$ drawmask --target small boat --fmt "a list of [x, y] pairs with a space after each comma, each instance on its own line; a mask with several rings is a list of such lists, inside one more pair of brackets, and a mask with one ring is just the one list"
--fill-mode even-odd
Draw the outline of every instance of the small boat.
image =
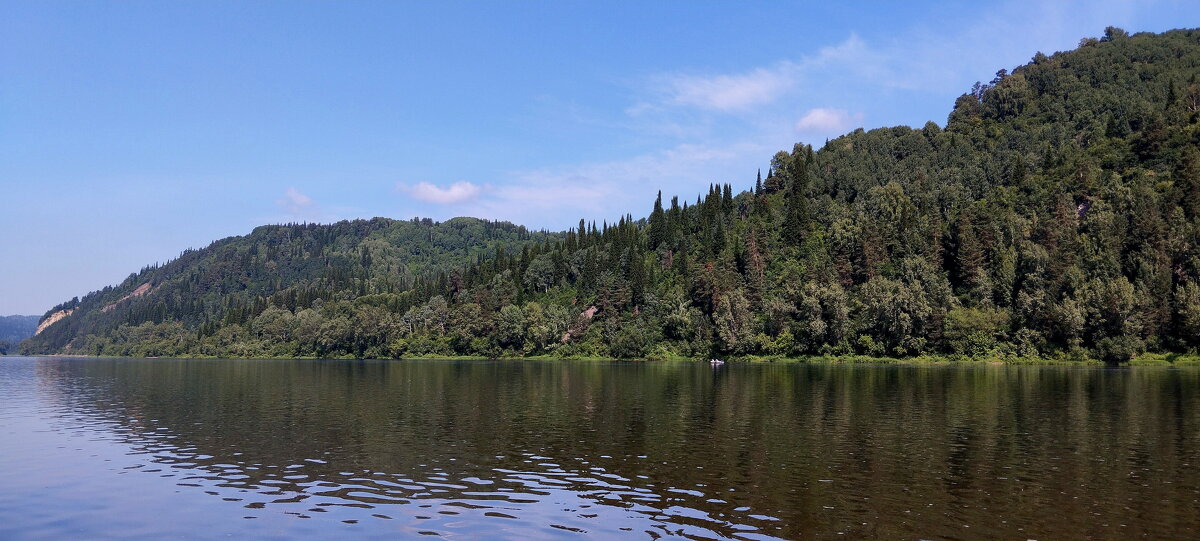
[[711, 366], [717, 366], [725, 364], [725, 361], [719, 359], [714, 358], [710, 359], [710, 361]]

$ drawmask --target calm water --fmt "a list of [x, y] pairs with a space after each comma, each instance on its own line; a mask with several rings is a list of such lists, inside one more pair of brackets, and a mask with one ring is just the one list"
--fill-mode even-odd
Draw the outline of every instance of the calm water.
[[728, 365], [715, 369], [703, 363], [258, 361], [0, 358], [0, 539], [355, 536], [382, 537], [437, 535], [449, 538], [912, 538], [1197, 538], [1200, 526], [1200, 370], [1033, 367], [874, 367], [783, 365]]

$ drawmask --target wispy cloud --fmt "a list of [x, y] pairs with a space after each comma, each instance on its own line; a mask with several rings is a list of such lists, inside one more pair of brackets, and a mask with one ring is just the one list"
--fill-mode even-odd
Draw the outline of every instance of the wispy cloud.
[[862, 123], [863, 113], [850, 113], [844, 109], [828, 108], [815, 108], [810, 110], [797, 121], [795, 127], [797, 132], [805, 134], [819, 134], [842, 133]]
[[787, 62], [768, 68], [757, 68], [741, 74], [723, 74], [712, 76], [702, 76], [686, 74], [674, 74], [657, 76], [657, 82], [670, 104], [698, 107], [707, 110], [726, 111], [743, 110], [753, 106], [771, 103], [788, 90], [794, 82], [795, 65]]
[[820, 74], [830, 71], [851, 71], [861, 76], [871, 77], [887, 73], [889, 58], [872, 49], [856, 34], [852, 33], [843, 42], [820, 48], [812, 54], [794, 59], [785, 59], [768, 66], [755, 67], [741, 72], [703, 75], [675, 72], [658, 74], [649, 77], [647, 87], [652, 96], [638, 102], [625, 110], [628, 115], [636, 116], [649, 112], [660, 112], [673, 107], [686, 107], [715, 112], [745, 112], [773, 104], [820, 83]]
[[738, 182], [738, 174], [748, 187], [754, 178], [739, 160], [748, 155], [767, 155], [767, 147], [751, 143], [736, 143], [728, 145], [681, 144], [665, 150], [643, 154], [628, 159], [553, 167], [514, 173], [506, 183], [487, 187], [477, 200], [459, 209], [468, 214], [502, 219], [537, 227], [560, 228], [582, 217], [589, 219], [614, 219], [628, 211], [640, 216], [644, 212], [634, 212], [651, 201], [656, 191], [661, 189], [666, 196], [679, 194], [685, 197], [696, 195], [709, 182]]
[[316, 221], [320, 219], [322, 215], [320, 208], [312, 198], [301, 192], [293, 186], [289, 186], [285, 191], [283, 197], [276, 201], [277, 205], [293, 219]]
[[480, 192], [480, 187], [466, 181], [458, 181], [446, 188], [442, 188], [427, 182], [420, 182], [410, 187], [401, 184], [399, 188], [414, 198], [421, 201], [445, 205], [465, 202], [476, 198]]

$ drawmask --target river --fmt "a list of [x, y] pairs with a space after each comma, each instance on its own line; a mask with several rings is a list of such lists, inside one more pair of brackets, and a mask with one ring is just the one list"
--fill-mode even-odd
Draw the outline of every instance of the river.
[[734, 539], [817, 538], [957, 539], [1198, 538], [1200, 525], [1200, 369], [1033, 366], [887, 366], [585, 361], [414, 361], [89, 359], [0, 357], [0, 539], [143, 538], [443, 537], [453, 539], [730, 538]]

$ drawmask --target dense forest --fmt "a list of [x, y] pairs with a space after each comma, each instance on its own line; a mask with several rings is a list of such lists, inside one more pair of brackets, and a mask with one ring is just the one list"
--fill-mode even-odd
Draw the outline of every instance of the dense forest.
[[1085, 38], [1076, 50], [1046, 55], [975, 86], [956, 101], [945, 125], [856, 130], [816, 148], [801, 144], [773, 156], [765, 172], [751, 172], [736, 194], [732, 184], [713, 185], [694, 201], [658, 197], [646, 219], [624, 216], [612, 222], [585, 221], [564, 233], [534, 232], [510, 224], [461, 219], [444, 222], [379, 220], [265, 226], [136, 274], [121, 284], [57, 306], [44, 317], [59, 319], [21, 346], [24, 352], [151, 356], [518, 356], [539, 355], [638, 358], [841, 355], [1091, 359], [1120, 362], [1146, 352], [1189, 352], [1200, 342], [1200, 30], [1134, 35], [1110, 27], [1101, 39]]
[[34, 334], [40, 320], [39, 316], [14, 315], [10, 316], [0, 316], [0, 355], [15, 353], [20, 342]]

